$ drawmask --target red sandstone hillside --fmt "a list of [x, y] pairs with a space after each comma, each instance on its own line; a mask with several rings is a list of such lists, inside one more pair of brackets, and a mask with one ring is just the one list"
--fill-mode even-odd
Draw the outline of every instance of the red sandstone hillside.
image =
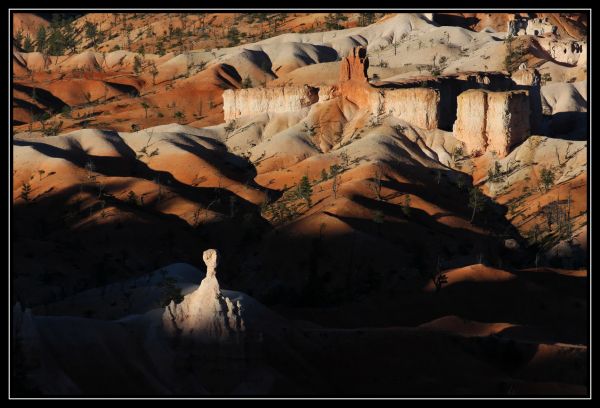
[[[41, 349], [49, 348], [47, 392], [210, 393], [288, 393], [444, 395], [585, 395], [587, 391], [587, 137], [587, 23], [578, 15], [548, 15], [557, 32], [504, 39], [511, 14], [460, 14], [461, 21], [420, 14], [377, 15], [365, 23], [364, 14], [346, 13], [334, 21], [327, 13], [279, 13], [268, 16], [164, 13], [105, 14], [79, 16], [73, 23], [77, 49], [59, 56], [13, 48], [13, 238], [12, 298], [34, 312], [15, 312], [28, 331], [35, 326]], [[121, 344], [124, 350], [164, 350], [150, 330], [165, 296], [173, 296], [173, 283], [182, 284], [187, 301], [201, 278], [197, 269], [181, 272], [180, 262], [203, 268], [202, 252], [206, 248], [218, 248], [220, 285], [244, 293], [227, 296], [241, 301], [267, 338], [246, 350], [257, 364], [245, 371], [237, 366], [238, 351], [216, 355], [205, 368], [181, 368], [186, 374], [158, 374], [137, 351], [121, 358], [113, 346]], [[88, 363], [98, 368], [96, 375], [76, 369], [68, 352], [69, 336], [100, 351]], [[142, 375], [128, 388], [116, 376], [103, 391], [95, 380], [118, 369], [132, 375], [139, 362]], [[94, 44], [83, 33], [86, 21], [96, 24], [106, 38]], [[39, 16], [16, 14], [16, 25], [28, 34]], [[207, 381], [211, 367], [225, 367], [223, 374]], [[86, 330], [97, 335], [97, 343], [79, 335]], [[230, 26], [242, 33], [228, 35]]]

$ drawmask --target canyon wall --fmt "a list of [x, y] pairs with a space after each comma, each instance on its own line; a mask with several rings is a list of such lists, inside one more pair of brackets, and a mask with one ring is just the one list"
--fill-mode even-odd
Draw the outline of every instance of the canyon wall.
[[470, 90], [461, 94], [458, 98], [457, 120], [454, 126], [454, 136], [464, 144], [468, 154], [478, 155], [488, 151], [495, 152], [499, 158], [505, 157], [513, 146], [525, 140], [530, 134], [530, 105], [528, 91], [491, 92], [484, 90]]
[[223, 93], [223, 99], [224, 115], [225, 121], [233, 120], [241, 116], [250, 115], [254, 115], [269, 112], [275, 113], [280, 112], [297, 111], [318, 101], [318, 89], [307, 86], [302, 87], [253, 88], [234, 90], [225, 90]]

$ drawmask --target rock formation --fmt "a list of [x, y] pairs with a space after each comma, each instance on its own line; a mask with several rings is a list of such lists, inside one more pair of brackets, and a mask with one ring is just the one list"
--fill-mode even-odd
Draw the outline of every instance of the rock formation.
[[465, 144], [466, 152], [470, 154], [481, 154], [486, 150], [487, 144], [486, 124], [487, 102], [487, 93], [480, 90], [470, 90], [462, 93], [458, 98], [457, 120], [455, 122], [453, 131], [456, 138]]
[[[533, 114], [528, 122], [536, 132], [541, 122], [540, 75], [535, 69], [524, 69], [517, 71], [511, 79], [506, 74], [491, 72], [483, 73], [477, 72], [465, 73], [440, 77], [428, 77], [408, 79], [388, 86], [374, 87], [368, 81], [367, 71], [369, 66], [366, 47], [356, 47], [340, 62], [339, 83], [333, 86], [325, 86], [318, 89], [307, 86], [233, 90], [228, 90], [223, 93], [225, 120], [229, 121], [241, 116], [271, 112], [297, 111], [318, 102], [328, 101], [337, 98], [342, 98], [352, 104], [357, 108], [377, 116], [390, 114], [423, 129], [442, 129], [451, 130], [456, 120], [458, 95], [469, 89], [484, 89], [490, 91], [510, 91], [516, 89], [529, 91], [531, 105], [527, 111]], [[461, 122], [455, 125], [459, 134], [476, 134], [483, 135], [485, 131], [472, 129], [470, 125]], [[488, 143], [481, 140], [476, 143], [469, 137], [471, 146], [474, 151], [483, 151]], [[466, 105], [460, 109], [468, 112], [486, 109], [482, 104], [470, 106], [464, 98]], [[479, 123], [472, 126], [485, 128], [485, 123]], [[468, 113], [465, 119], [471, 120]]]
[[511, 147], [525, 140], [530, 135], [529, 110], [529, 98], [526, 91], [493, 92], [482, 90], [470, 90], [461, 94], [458, 99], [457, 119], [454, 126], [454, 137], [464, 143], [467, 153], [477, 155], [489, 151], [495, 152], [498, 157], [505, 157], [510, 151]]
[[368, 83], [367, 71], [369, 63], [365, 47], [354, 47], [349, 56], [343, 59], [340, 70], [339, 95], [351, 102], [361, 109], [366, 109], [375, 115], [390, 114], [421, 128], [429, 129], [438, 128], [439, 106], [439, 91], [429, 88], [392, 89], [375, 88]]
[[[557, 62], [564, 63], [575, 66], [585, 64], [585, 55], [587, 51], [586, 43], [581, 41], [567, 40], [558, 40], [554, 38], [543, 38], [539, 40], [540, 46], [549, 53], [552, 58]], [[584, 63], [580, 64], [580, 60]]]
[[[342, 60], [340, 71], [338, 88], [341, 96], [354, 104], [361, 109], [365, 109], [371, 108], [371, 96], [377, 91], [368, 82], [367, 69], [368, 71], [369, 61], [367, 56], [365, 47], [356, 47], [351, 50], [350, 55]], [[378, 113], [376, 109], [373, 113]]]
[[528, 68], [524, 65], [512, 74], [511, 78], [515, 85], [514, 89], [527, 90], [529, 95], [530, 111], [530, 121], [531, 131], [536, 133], [540, 132], [542, 123], [541, 87], [541, 76], [538, 70], [534, 68]]
[[426, 129], [434, 129], [438, 127], [439, 117], [440, 95], [438, 90], [427, 88], [410, 88], [406, 89], [396, 89], [382, 90], [370, 93], [370, 111], [376, 113], [390, 113], [394, 116], [421, 128]]
[[231, 300], [222, 294], [216, 276], [216, 269], [218, 261], [218, 252], [212, 248], [203, 252], [203, 258], [207, 268], [206, 276], [196, 290], [184, 298], [182, 302], [177, 304], [173, 301], [167, 306], [163, 314], [163, 324], [167, 332], [173, 336], [179, 336], [203, 342], [212, 343], [238, 341], [245, 330], [245, 326], [242, 317], [242, 309], [239, 301], [234, 304]]
[[318, 89], [306, 86], [302, 87], [286, 87], [232, 90], [226, 90], [223, 94], [224, 113], [225, 121], [230, 121], [241, 116], [271, 112], [278, 112], [297, 111], [318, 102], [323, 102], [339, 97], [346, 99], [360, 109], [367, 110], [376, 115], [391, 114], [419, 127], [430, 129], [438, 127], [439, 117], [439, 91], [428, 88], [398, 89], [379, 89], [369, 85], [367, 72], [369, 64], [366, 47], [354, 47], [349, 55], [342, 60], [341, 64], [338, 84], [334, 86], [326, 86]]
[[339, 82], [341, 84], [348, 81], [368, 83], [368, 79], [367, 70], [368, 72], [369, 61], [367, 55], [367, 51], [365, 47], [356, 47], [351, 50], [350, 55], [344, 58], [341, 63]]
[[549, 33], [554, 34], [557, 30], [557, 26], [551, 24], [548, 18], [536, 18], [530, 19], [518, 16], [507, 23], [507, 31], [508, 35], [513, 36], [529, 35], [542, 36]]
[[254, 115], [267, 112], [278, 112], [297, 111], [318, 101], [318, 89], [307, 86], [302, 87], [253, 88], [236, 90], [224, 90], [223, 95], [224, 117], [226, 121], [233, 120], [241, 116], [250, 115]]

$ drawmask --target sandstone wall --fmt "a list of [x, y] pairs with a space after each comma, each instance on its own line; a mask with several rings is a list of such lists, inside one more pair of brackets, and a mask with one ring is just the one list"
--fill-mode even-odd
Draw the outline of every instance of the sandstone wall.
[[454, 126], [454, 134], [456, 138], [464, 143], [468, 154], [480, 154], [486, 151], [493, 151], [500, 157], [505, 157], [513, 146], [525, 140], [530, 135], [530, 105], [528, 91], [491, 92], [483, 90], [469, 90], [459, 96], [458, 101], [457, 121]]
[[440, 94], [438, 90], [427, 88], [408, 88], [404, 89], [396, 89], [375, 91], [370, 94], [370, 110], [374, 113], [386, 114], [389, 113], [416, 126], [426, 129], [433, 129], [438, 128], [440, 100]]
[[486, 129], [488, 144], [487, 150], [496, 152], [499, 157], [505, 157], [510, 151], [513, 146], [524, 141], [530, 135], [529, 110], [529, 97], [527, 91], [511, 91], [509, 92], [489, 92], [488, 95], [486, 121]]
[[463, 142], [467, 153], [472, 154], [479, 154], [485, 152], [487, 145], [486, 123], [487, 101], [487, 93], [482, 90], [468, 90], [459, 95], [457, 101], [457, 118], [453, 128], [454, 136], [459, 140]]
[[542, 114], [541, 91], [541, 76], [537, 69], [531, 68], [527, 68], [523, 69], [519, 69], [512, 74], [511, 78], [515, 85], [513, 89], [520, 90], [527, 90], [529, 95], [530, 122], [531, 130], [532, 132], [537, 133], [541, 131], [543, 115]]
[[229, 121], [245, 115], [254, 115], [269, 112], [280, 112], [297, 111], [318, 101], [318, 89], [307, 86], [302, 87], [253, 88], [234, 90], [225, 90], [223, 93], [223, 99], [224, 115], [225, 121]]

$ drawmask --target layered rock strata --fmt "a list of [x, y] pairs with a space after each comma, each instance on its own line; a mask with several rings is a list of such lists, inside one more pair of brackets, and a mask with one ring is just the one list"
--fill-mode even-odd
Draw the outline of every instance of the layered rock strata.
[[495, 152], [498, 157], [505, 157], [513, 146], [524, 141], [530, 134], [529, 109], [529, 97], [527, 91], [492, 92], [484, 90], [470, 90], [459, 95], [457, 117], [453, 130], [454, 136], [464, 144], [468, 154], [478, 155], [488, 151]]
[[261, 114], [261, 113], [270, 112], [276, 113], [280, 112], [297, 111], [318, 101], [318, 89], [307, 86], [301, 87], [254, 88], [234, 90], [224, 90], [223, 95], [224, 117], [226, 121], [231, 121], [241, 116]]
[[530, 125], [532, 132], [537, 133], [541, 131], [542, 121], [541, 85], [541, 75], [537, 69], [533, 68], [520, 67], [520, 68], [512, 74], [511, 78], [515, 85], [514, 88], [518, 90], [527, 90], [529, 95]]

